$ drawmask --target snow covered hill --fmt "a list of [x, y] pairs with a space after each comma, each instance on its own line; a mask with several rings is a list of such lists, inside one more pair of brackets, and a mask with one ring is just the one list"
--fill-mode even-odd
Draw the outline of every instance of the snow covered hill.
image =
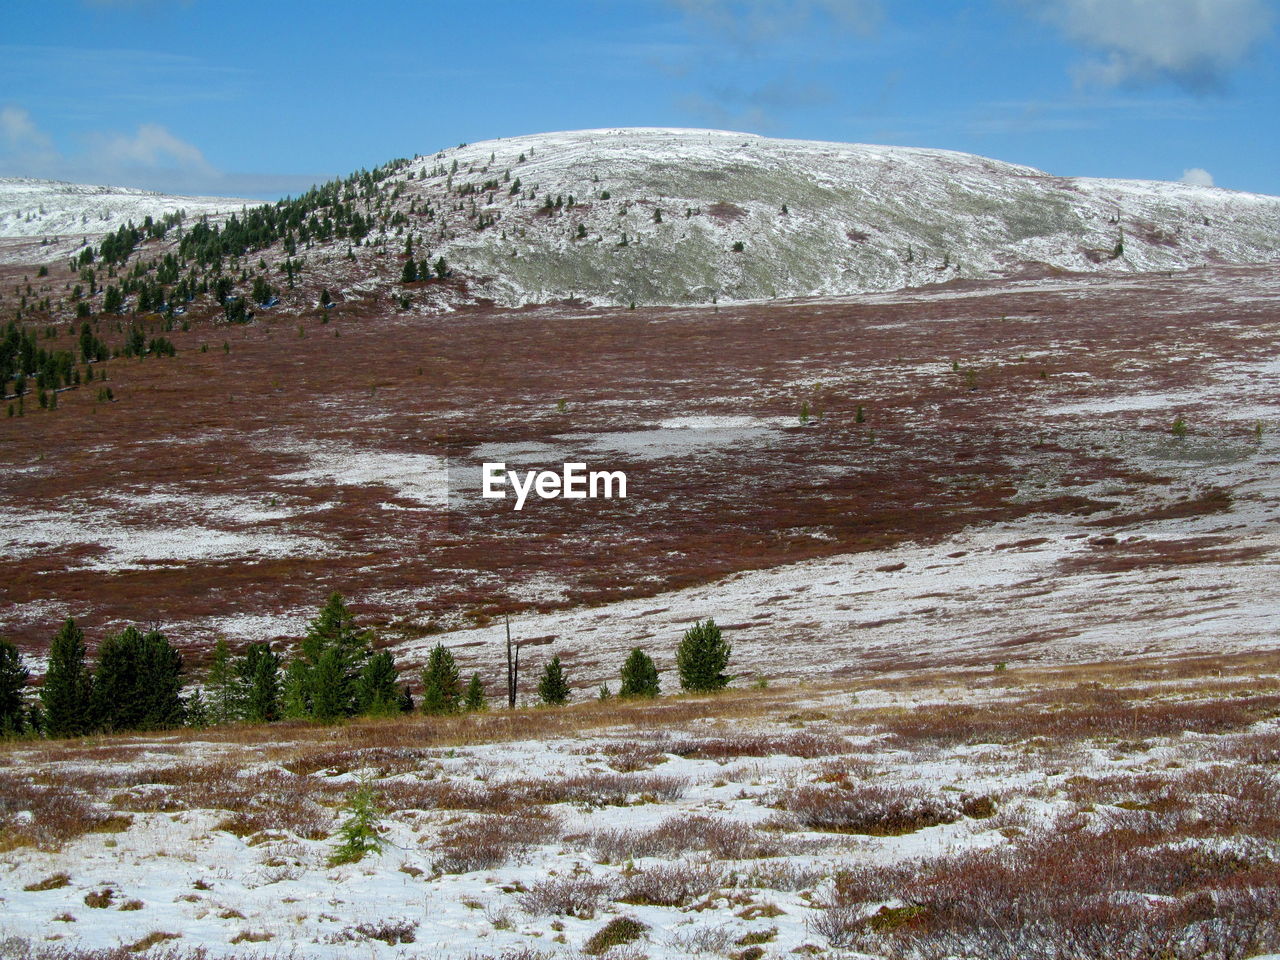
[[182, 209], [190, 220], [205, 215], [234, 212], [245, 206], [255, 206], [259, 202], [232, 198], [174, 196], [122, 187], [83, 185], [58, 181], [22, 178], [0, 178], [0, 238], [45, 237], [76, 235], [97, 235], [113, 232], [130, 221], [140, 225], [147, 216], [157, 219], [166, 214]]
[[[356, 239], [343, 230], [314, 229], [305, 243], [306, 284], [345, 294], [405, 297], [428, 312], [477, 296], [509, 307], [576, 298], [600, 304], [689, 304], [888, 291], [963, 278], [988, 278], [1056, 270], [1116, 273], [1180, 270], [1211, 263], [1246, 264], [1280, 260], [1280, 198], [1166, 182], [1060, 178], [1035, 169], [951, 151], [785, 140], [725, 131], [628, 128], [542, 134], [465, 145], [387, 165], [373, 179], [362, 173], [344, 183], [337, 200], [370, 227]], [[189, 217], [235, 213], [252, 202], [224, 198], [175, 197], [135, 190], [0, 178], [0, 238], [62, 237], [63, 246], [43, 247], [42, 260], [63, 256], [68, 238], [110, 232], [124, 223], [182, 208]], [[417, 292], [402, 286], [402, 261], [410, 239], [415, 261], [434, 265], [441, 256], [466, 286]], [[31, 257], [26, 244], [8, 259]]]
[[783, 140], [718, 130], [616, 129], [544, 134], [466, 145], [416, 159], [385, 183], [409, 221], [395, 235], [408, 231], [473, 281], [471, 291], [510, 306], [577, 296], [600, 303], [689, 303], [889, 290], [963, 277], [996, 277], [1032, 264], [1073, 271], [1177, 270], [1210, 262], [1247, 263], [1280, 259], [1280, 198], [1165, 182], [1059, 178], [1031, 168], [949, 151]]

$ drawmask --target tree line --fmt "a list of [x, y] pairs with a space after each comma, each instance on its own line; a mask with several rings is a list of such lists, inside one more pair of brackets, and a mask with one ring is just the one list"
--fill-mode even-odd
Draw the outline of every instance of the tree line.
[[[464, 684], [453, 654], [441, 643], [434, 646], [422, 671], [418, 703], [389, 650], [374, 651], [372, 631], [361, 627], [342, 596], [335, 591], [313, 619], [287, 662], [266, 642], [251, 643], [237, 656], [224, 638], [217, 641], [202, 683], [184, 694], [189, 675], [182, 655], [161, 631], [130, 626], [102, 640], [91, 666], [83, 630], [69, 617], [52, 640], [43, 684], [34, 698], [29, 697], [31, 675], [14, 644], [0, 638], [0, 736], [45, 736], [54, 738], [238, 722], [268, 723], [280, 720], [311, 720], [329, 724], [356, 716], [388, 716], [413, 712], [440, 715], [487, 710], [486, 685], [477, 672]], [[686, 630], [675, 654], [681, 689], [706, 693], [724, 688], [732, 678], [725, 673], [731, 650], [711, 618]], [[621, 666], [617, 697], [658, 697], [661, 678], [652, 658], [637, 646]], [[552, 707], [566, 704], [573, 695], [563, 662], [554, 654], [545, 665], [537, 686], [538, 702]], [[518, 678], [518, 658], [508, 657], [507, 684], [512, 707]], [[607, 685], [600, 687], [600, 699], [612, 697]]]

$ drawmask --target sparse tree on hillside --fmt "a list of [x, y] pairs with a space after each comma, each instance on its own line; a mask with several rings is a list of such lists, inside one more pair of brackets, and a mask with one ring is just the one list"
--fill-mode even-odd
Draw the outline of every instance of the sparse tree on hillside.
[[660, 687], [657, 669], [652, 659], [641, 649], [637, 647], [632, 650], [621, 670], [621, 683], [618, 696], [623, 697], [653, 697], [658, 695]]
[[677, 651], [677, 665], [682, 688], [694, 692], [707, 692], [722, 689], [728, 684], [730, 678], [724, 673], [732, 647], [721, 637], [721, 632], [712, 619], [708, 619], [704, 622], [699, 622], [685, 632]]
[[91, 729], [89, 709], [92, 682], [85, 662], [86, 652], [83, 631], [68, 617], [53, 639], [50, 650], [48, 666], [40, 693], [47, 733], [53, 737], [81, 736]]
[[544, 704], [558, 706], [567, 703], [571, 692], [565, 678], [559, 655], [554, 655], [546, 666], [538, 687], [538, 694], [540, 699]]

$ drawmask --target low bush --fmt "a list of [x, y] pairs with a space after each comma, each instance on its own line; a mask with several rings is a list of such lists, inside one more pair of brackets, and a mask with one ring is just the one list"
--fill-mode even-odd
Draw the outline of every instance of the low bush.
[[346, 942], [377, 941], [390, 945], [411, 944], [416, 942], [417, 922], [405, 919], [390, 919], [360, 923], [328, 936], [327, 942], [333, 944]]
[[23, 886], [23, 890], [27, 892], [37, 892], [58, 889], [68, 886], [70, 882], [70, 876], [64, 872], [58, 872], [40, 881]]
[[527, 891], [519, 894], [518, 901], [522, 909], [531, 914], [572, 916], [582, 919], [591, 919], [603, 901], [610, 899], [616, 888], [614, 881], [597, 877], [587, 873], [578, 873], [569, 876], [553, 877], [534, 883]]
[[582, 952], [588, 955], [597, 956], [602, 954], [614, 947], [631, 943], [642, 938], [648, 929], [646, 925], [633, 918], [621, 916], [615, 918], [593, 934], [583, 945]]
[[670, 818], [648, 830], [635, 829], [603, 830], [591, 833], [586, 841], [597, 858], [607, 862], [619, 862], [646, 857], [677, 858], [692, 850], [706, 850], [716, 859], [729, 860], [755, 859], [782, 856], [793, 853], [794, 843], [776, 834], [767, 833], [747, 824], [699, 815], [678, 815]]
[[846, 754], [852, 749], [848, 741], [838, 736], [806, 732], [785, 734], [743, 734], [720, 738], [693, 738], [680, 741], [671, 746], [670, 752], [688, 758], [723, 760], [744, 757], [791, 756], [808, 759]]
[[[784, 793], [777, 804], [790, 813], [798, 823], [812, 830], [886, 836], [906, 834], [922, 829], [959, 820], [965, 813], [966, 805], [974, 803], [974, 799], [965, 795], [936, 792], [915, 786], [847, 783], [835, 786], [806, 786]], [[989, 815], [984, 804], [979, 811]]]
[[620, 901], [637, 905], [670, 906], [678, 907], [687, 905], [706, 896], [726, 884], [730, 877], [724, 870], [710, 863], [684, 862], [657, 865], [632, 872], [624, 877]]
[[456, 874], [496, 868], [523, 854], [533, 847], [551, 841], [559, 836], [560, 820], [539, 811], [516, 814], [486, 814], [471, 818], [447, 828], [442, 832], [439, 843], [440, 853], [433, 864], [438, 873]]

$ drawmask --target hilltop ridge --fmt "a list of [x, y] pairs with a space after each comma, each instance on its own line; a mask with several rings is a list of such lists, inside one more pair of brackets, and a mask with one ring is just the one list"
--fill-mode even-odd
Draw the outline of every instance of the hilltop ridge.
[[[309, 264], [335, 292], [391, 293], [413, 308], [437, 310], [459, 298], [404, 289], [401, 267], [408, 248], [427, 262], [444, 257], [454, 276], [466, 280], [466, 297], [513, 307], [575, 298], [604, 305], [679, 304], [863, 294], [951, 281], [1057, 271], [1119, 273], [1181, 270], [1209, 264], [1248, 264], [1280, 259], [1280, 198], [1177, 183], [1059, 177], [1028, 167], [946, 150], [786, 140], [722, 131], [655, 128], [621, 128], [530, 135], [470, 144], [386, 164], [358, 195], [349, 187], [344, 199], [366, 224], [354, 240], [341, 230], [308, 238]], [[192, 218], [236, 212], [247, 202], [220, 198], [177, 198], [128, 190], [5, 180], [0, 181], [0, 235], [108, 232], [128, 220], [183, 209]]]

